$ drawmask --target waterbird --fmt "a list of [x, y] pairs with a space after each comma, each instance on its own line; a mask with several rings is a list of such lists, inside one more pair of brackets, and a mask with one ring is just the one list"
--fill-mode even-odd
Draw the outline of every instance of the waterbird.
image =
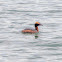
[[24, 33], [35, 33], [39, 32], [38, 26], [41, 25], [43, 25], [38, 22], [37, 22], [34, 24], [35, 28], [36, 29], [25, 29], [21, 31]]

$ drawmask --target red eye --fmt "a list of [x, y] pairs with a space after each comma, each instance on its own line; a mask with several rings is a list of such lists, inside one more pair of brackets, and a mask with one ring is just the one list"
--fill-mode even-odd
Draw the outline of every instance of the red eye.
[[44, 25], [40, 24], [38, 24], [42, 26]]

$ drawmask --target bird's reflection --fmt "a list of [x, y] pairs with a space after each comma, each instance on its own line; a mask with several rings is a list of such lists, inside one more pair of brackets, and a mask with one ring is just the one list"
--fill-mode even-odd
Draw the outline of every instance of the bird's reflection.
[[39, 37], [37, 32], [35, 35], [35, 39], [37, 39]]

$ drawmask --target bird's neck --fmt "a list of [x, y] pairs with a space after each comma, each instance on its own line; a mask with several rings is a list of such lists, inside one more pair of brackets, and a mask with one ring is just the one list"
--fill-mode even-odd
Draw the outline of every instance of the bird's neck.
[[38, 27], [35, 27], [35, 28], [37, 31], [38, 32], [39, 32]]

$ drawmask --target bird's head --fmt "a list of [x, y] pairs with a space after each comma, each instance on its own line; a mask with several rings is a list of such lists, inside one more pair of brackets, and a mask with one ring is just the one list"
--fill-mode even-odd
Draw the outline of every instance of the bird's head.
[[36, 27], [40, 25], [43, 25], [38, 22], [36, 22], [35, 24], [35, 28]]

